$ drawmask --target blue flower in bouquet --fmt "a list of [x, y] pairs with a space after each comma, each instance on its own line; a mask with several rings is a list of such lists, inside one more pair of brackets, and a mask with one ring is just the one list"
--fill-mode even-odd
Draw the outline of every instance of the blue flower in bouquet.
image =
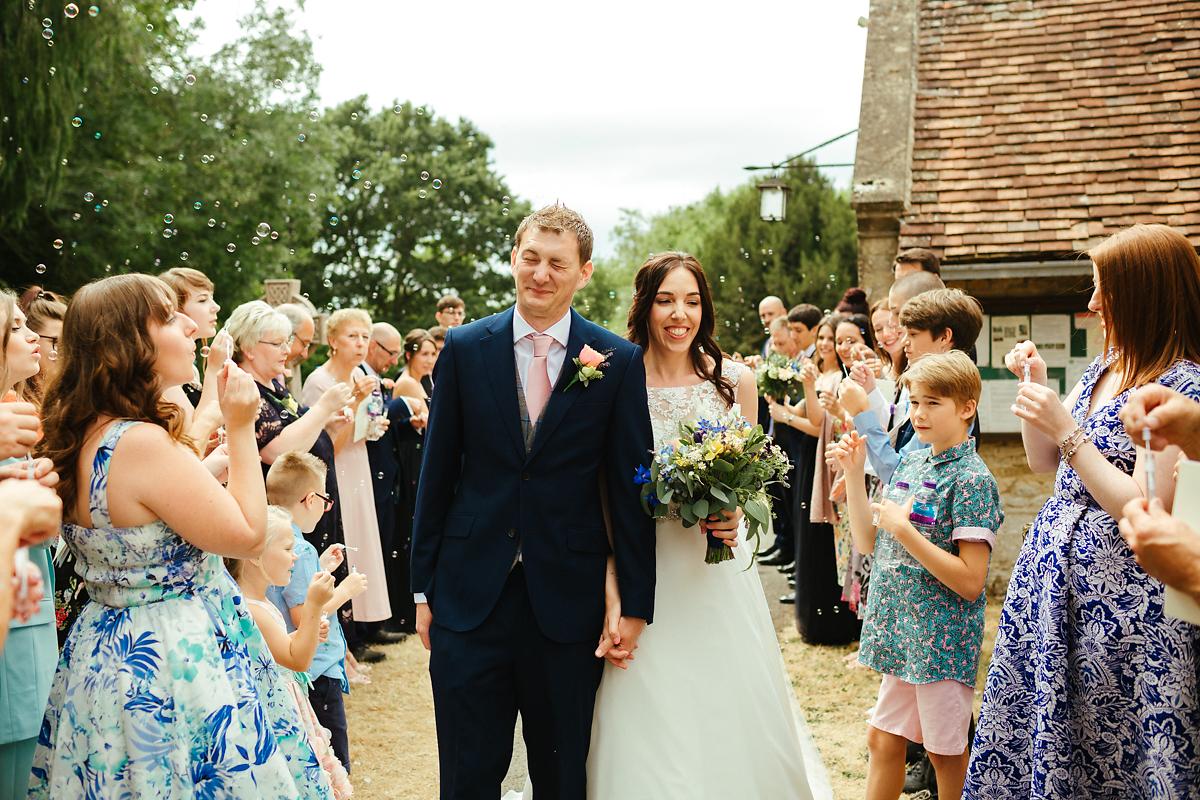
[[651, 472], [645, 465], [639, 465], [635, 470], [635, 474], [633, 480], [634, 484], [639, 486], [651, 483], [653, 479]]

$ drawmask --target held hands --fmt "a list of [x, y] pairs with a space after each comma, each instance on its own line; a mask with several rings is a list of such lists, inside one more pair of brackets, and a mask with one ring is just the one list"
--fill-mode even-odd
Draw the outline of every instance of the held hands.
[[910, 496], [903, 507], [890, 499], [885, 499], [880, 502], [871, 504], [874, 519], [878, 519], [877, 526], [889, 531], [894, 534], [901, 530], [904, 525], [908, 524], [915, 497]]
[[223, 365], [218, 384], [219, 405], [227, 431], [235, 428], [252, 426], [258, 415], [261, 399], [257, 385], [253, 378], [229, 360]]
[[334, 586], [334, 578], [329, 572], [321, 571], [314, 575], [306, 594], [305, 607], [314, 609], [318, 612], [333, 598]]
[[1005, 355], [1005, 366], [1019, 379], [1024, 380], [1024, 366], [1027, 361], [1030, 368], [1030, 378], [1032, 382], [1045, 385], [1047, 381], [1047, 372], [1046, 363], [1038, 353], [1036, 347], [1033, 342], [1026, 340], [1019, 343]]
[[1161, 450], [1170, 445], [1179, 445], [1189, 457], [1195, 459], [1200, 458], [1200, 404], [1160, 384], [1153, 383], [1142, 387], [1132, 394], [1120, 412], [1120, 417], [1133, 441], [1140, 444], [1143, 440], [1143, 431], [1148, 427], [1151, 431], [1150, 447], [1154, 450]]
[[628, 662], [634, 660], [634, 653], [638, 647], [638, 641], [646, 626], [645, 620], [637, 618], [620, 616], [618, 607], [615, 628], [610, 627], [610, 619], [606, 613], [605, 628], [600, 645], [596, 651], [597, 657], [602, 657], [614, 666], [623, 669], [628, 669]]
[[1062, 403], [1056, 391], [1034, 379], [1027, 383], [1021, 383], [1017, 393], [1016, 401], [1011, 408], [1013, 414], [1057, 442], [1063, 439], [1076, 427], [1076, 423]]
[[1200, 599], [1200, 536], [1185, 523], [1167, 513], [1157, 498], [1148, 504], [1144, 498], [1135, 498], [1125, 505], [1118, 526], [1138, 562], [1147, 573], [1166, 584]]

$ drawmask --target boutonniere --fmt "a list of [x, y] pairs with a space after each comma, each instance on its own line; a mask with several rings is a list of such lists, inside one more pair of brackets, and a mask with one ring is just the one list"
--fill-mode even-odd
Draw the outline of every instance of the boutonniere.
[[568, 390], [578, 382], [586, 388], [592, 381], [603, 379], [609, 353], [599, 353], [586, 344], [581, 350], [578, 356], [572, 360], [576, 367], [576, 372], [571, 381], [567, 385], [563, 391]]

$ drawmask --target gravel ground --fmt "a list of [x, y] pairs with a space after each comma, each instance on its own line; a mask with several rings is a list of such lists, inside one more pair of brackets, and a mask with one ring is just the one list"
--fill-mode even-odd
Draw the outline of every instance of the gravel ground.
[[[351, 741], [352, 773], [356, 800], [434, 800], [437, 796], [437, 752], [427, 654], [413, 636], [408, 641], [383, 648], [389, 659], [373, 667], [371, 685], [355, 687], [347, 702]], [[794, 630], [791, 606], [783, 606], [775, 600], [787, 590], [785, 580], [774, 568], [759, 567], [796, 697], [825, 766], [834, 799], [863, 797], [867, 767], [865, 721], [878, 689], [878, 675], [863, 668], [850, 666], [846, 660], [856, 647], [824, 647], [804, 644]], [[525, 777], [525, 759], [519, 731], [514, 746], [514, 760], [503, 789], [521, 790]], [[995, 633], [1000, 601], [989, 602], [983, 661], [976, 689], [981, 689]]]

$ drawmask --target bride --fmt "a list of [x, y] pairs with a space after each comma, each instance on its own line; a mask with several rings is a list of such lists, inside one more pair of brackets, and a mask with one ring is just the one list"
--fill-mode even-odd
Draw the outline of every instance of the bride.
[[[706, 540], [700, 527], [684, 528], [678, 517], [657, 521], [655, 619], [638, 637], [632, 662], [618, 667], [611, 657], [605, 666], [595, 705], [587, 770], [590, 800], [694, 800], [742, 798], [761, 800], [807, 800], [811, 797], [789, 683], [758, 572], [749, 568], [751, 556], [741, 528], [732, 559], [713, 566], [705, 563]], [[709, 355], [721, 352], [714, 339], [714, 309], [707, 280], [699, 261], [684, 253], [663, 253], [648, 260], [638, 271], [628, 321], [628, 338], [644, 348], [649, 402], [656, 449], [677, 438], [681, 421], [720, 414], [736, 403], [754, 425], [758, 403], [751, 369], [726, 359], [719, 364]], [[615, 572], [610, 566], [605, 630], [615, 630], [620, 612]], [[523, 798], [532, 800], [528, 783]]]

